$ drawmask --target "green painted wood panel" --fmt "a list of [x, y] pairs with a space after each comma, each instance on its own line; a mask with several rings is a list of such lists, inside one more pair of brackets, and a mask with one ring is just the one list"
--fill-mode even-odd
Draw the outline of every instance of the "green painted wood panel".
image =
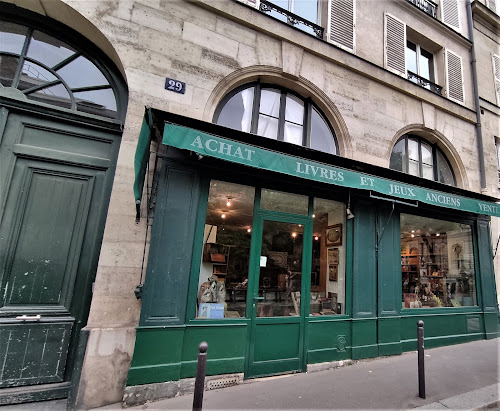
[[351, 331], [351, 323], [350, 319], [336, 320], [333, 319], [329, 320], [316, 320], [318, 321], [309, 320], [306, 328], [307, 336], [306, 341], [308, 341], [307, 352], [307, 363], [310, 364], [324, 362], [337, 361], [351, 358], [351, 348], [352, 344]]
[[154, 221], [152, 231], [148, 265], [143, 295], [140, 325], [168, 325], [184, 323], [186, 318], [186, 307], [194, 239], [194, 232], [199, 192], [199, 177], [197, 172], [191, 169], [182, 167], [174, 163], [164, 160], [160, 180]]
[[47, 383], [63, 381], [70, 334], [73, 322], [68, 323], [48, 324], [23, 324], [3, 325], [0, 329], [0, 377], [0, 387], [7, 387]]
[[369, 358], [378, 356], [377, 325], [377, 319], [352, 319], [352, 358], [354, 359]]
[[377, 316], [377, 298], [376, 243], [376, 209], [371, 201], [361, 200], [357, 200], [354, 204], [354, 227], [353, 266], [353, 318], [368, 318]]
[[380, 204], [378, 208], [377, 222], [378, 256], [378, 313], [379, 317], [399, 315], [401, 309], [402, 293], [401, 266], [401, 246], [400, 231], [399, 212], [393, 212], [393, 207], [385, 204]]
[[[485, 319], [484, 324], [486, 328], [486, 338], [494, 338], [499, 335], [500, 328], [498, 318], [497, 292], [496, 287], [490, 233], [489, 222], [482, 219], [478, 219], [477, 226], [477, 244], [479, 267], [479, 279], [480, 284], [477, 287], [480, 292], [482, 307], [485, 313]], [[497, 320], [493, 321], [495, 316], [497, 316]], [[486, 313], [491, 314], [486, 316]]]

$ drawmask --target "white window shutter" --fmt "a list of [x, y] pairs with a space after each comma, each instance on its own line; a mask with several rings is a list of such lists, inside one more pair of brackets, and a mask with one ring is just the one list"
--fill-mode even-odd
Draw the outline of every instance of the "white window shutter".
[[458, 0], [442, 0], [442, 21], [447, 25], [457, 30], [461, 29], [460, 28], [459, 7]]
[[335, 44], [348, 51], [355, 52], [355, 0], [329, 0], [328, 5], [327, 41]]
[[259, 9], [260, 5], [260, 0], [235, 0], [241, 3], [243, 3], [254, 8]]
[[399, 75], [406, 77], [407, 73], [406, 68], [406, 24], [400, 20], [387, 13], [385, 15], [385, 28], [384, 32], [385, 36], [385, 57], [384, 55], [385, 68]]
[[500, 56], [498, 55], [493, 54], [492, 56], [493, 64], [494, 77], [495, 87], [496, 93], [497, 105], [500, 105]]
[[465, 102], [464, 98], [463, 77], [462, 58], [449, 50], [446, 50], [446, 62], [447, 84], [447, 95], [450, 99], [463, 104]]

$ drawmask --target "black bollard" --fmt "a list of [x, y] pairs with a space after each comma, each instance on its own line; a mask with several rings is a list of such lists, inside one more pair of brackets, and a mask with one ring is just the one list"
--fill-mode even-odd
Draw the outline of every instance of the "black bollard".
[[418, 356], [418, 373], [419, 393], [419, 397], [424, 399], [426, 398], [425, 389], [425, 377], [424, 354], [424, 323], [421, 319], [417, 323], [417, 334]]
[[207, 342], [201, 342], [199, 345], [199, 350], [195, 382], [193, 404], [192, 411], [200, 411], [202, 410], [204, 390], [204, 386], [206, 371], [207, 352], [208, 346]]

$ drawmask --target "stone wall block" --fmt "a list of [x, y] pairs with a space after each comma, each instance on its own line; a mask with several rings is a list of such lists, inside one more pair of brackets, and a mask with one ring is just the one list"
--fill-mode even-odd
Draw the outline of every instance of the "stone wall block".
[[[176, 39], [175, 35], [164, 32], [158, 31], [148, 27], [143, 26], [140, 30], [137, 41], [143, 48], [168, 56], [170, 52], [171, 48], [170, 41]], [[178, 29], [182, 31], [182, 27], [179, 23]], [[144, 65], [143, 68], [144, 71]]]
[[436, 128], [436, 111], [435, 107], [427, 103], [423, 102], [422, 103], [423, 124], [427, 128], [433, 130]]
[[[207, 89], [211, 89], [223, 78], [223, 74], [214, 70], [200, 67], [183, 62], [183, 61], [176, 60], [172, 62], [172, 73], [176, 73], [179, 77], [177, 78], [181, 79], [187, 83], [192, 87], [197, 87]], [[182, 101], [178, 101], [176, 102], [182, 103]]]
[[196, 22], [196, 25], [211, 31], [216, 31], [216, 21], [217, 19], [216, 14], [210, 12], [198, 6], [196, 2], [184, 1], [160, 0], [160, 9], [165, 12], [183, 21], [189, 21]]
[[282, 67], [283, 73], [292, 77], [297, 78], [299, 77], [301, 71], [302, 61], [304, 53], [304, 49], [286, 41], [282, 41], [282, 61], [283, 65]]
[[182, 35], [183, 40], [197, 44], [221, 54], [235, 58], [237, 57], [238, 49], [238, 42], [229, 38], [186, 21], [184, 21], [184, 25]]
[[309, 53], [305, 52], [303, 54], [300, 76], [310, 81], [320, 89], [324, 90], [326, 72], [325, 74], [325, 61]]
[[[98, 296], [102, 297], [109, 296], [125, 298], [135, 298], [133, 292], [136, 286], [140, 281], [140, 275], [141, 269], [133, 267], [120, 267], [120, 268], [101, 266], [103, 267], [99, 267], [93, 294], [94, 298]], [[145, 227], [143, 229], [145, 232]]]
[[201, 66], [210, 70], [226, 75], [239, 68], [239, 64], [237, 60], [233, 58], [220, 54], [208, 49], [203, 49], [201, 57]]
[[171, 36], [180, 37], [182, 33], [182, 20], [173, 16], [170, 13], [166, 13], [156, 9], [140, 4], [135, 4], [132, 12], [131, 21], [142, 26], [148, 27], [154, 30], [165, 33]]
[[[89, 316], [88, 323], [88, 327], [129, 327], [137, 326], [139, 321], [141, 302], [135, 297], [134, 292], [135, 286], [139, 284], [139, 276], [135, 282], [129, 284], [129, 295], [124, 297], [112, 295], [93, 295], [92, 308]], [[100, 355], [110, 355], [108, 354], [100, 354], [101, 351], [110, 352], [108, 346], [112, 346], [110, 342], [105, 342], [98, 347]]]
[[255, 65], [258, 63], [256, 48], [248, 46], [244, 44], [240, 43], [239, 46], [237, 58], [238, 63], [241, 67], [245, 67]]
[[242, 26], [242, 25], [222, 17], [218, 17], [216, 21], [216, 32], [224, 36], [237, 41], [244, 44], [248, 46], [254, 46], [256, 41], [257, 36], [255, 31], [246, 26]]
[[269, 36], [261, 34], [257, 35], [256, 47], [258, 62], [258, 64], [276, 67], [282, 67], [281, 58], [282, 57], [281, 42]]
[[135, 338], [135, 326], [125, 328], [91, 329], [83, 366], [76, 407], [78, 409], [99, 407], [104, 405], [121, 401], [133, 353]]
[[139, 245], [144, 242], [137, 238], [137, 242], [125, 242], [103, 243], [99, 261], [99, 265], [115, 267], [119, 268], [124, 267], [142, 267], [143, 247], [139, 246]]

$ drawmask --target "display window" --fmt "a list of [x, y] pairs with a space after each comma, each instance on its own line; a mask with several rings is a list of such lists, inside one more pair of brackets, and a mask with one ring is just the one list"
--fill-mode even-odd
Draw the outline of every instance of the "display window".
[[210, 185], [203, 241], [203, 250], [198, 282], [197, 309], [197, 318], [212, 318], [212, 319], [245, 317], [248, 278], [255, 189], [252, 187], [212, 180]]
[[406, 214], [401, 214], [400, 218], [401, 228], [401, 261], [402, 283], [402, 308], [417, 308], [477, 306], [474, 251], [471, 225], [443, 220]]
[[345, 228], [345, 218], [346, 212], [344, 204], [336, 201], [314, 198], [313, 219], [312, 260], [311, 275], [311, 291], [310, 316], [337, 314], [345, 314], [345, 269], [346, 253]]
[[[247, 304], [248, 298], [253, 299], [256, 317], [280, 317], [334, 315], [345, 313], [346, 294], [345, 289], [346, 236], [345, 223], [346, 210], [344, 203], [265, 188], [256, 188], [212, 179], [210, 183], [203, 237], [203, 248], [197, 285], [196, 318], [205, 319], [245, 318], [249, 315]], [[256, 236], [254, 242], [255, 256], [251, 255], [252, 236]], [[253, 209], [256, 195], [258, 199], [258, 213]], [[308, 301], [310, 309], [302, 307]]]

